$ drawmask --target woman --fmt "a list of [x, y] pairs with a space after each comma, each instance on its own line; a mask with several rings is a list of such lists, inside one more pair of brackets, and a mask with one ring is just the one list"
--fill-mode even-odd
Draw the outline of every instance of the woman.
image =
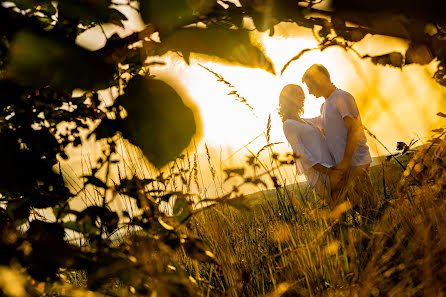
[[298, 173], [305, 175], [310, 186], [314, 188], [319, 197], [330, 203], [331, 199], [328, 175], [330, 168], [334, 165], [334, 161], [330, 153], [324, 137], [318, 127], [310, 122], [303, 119], [299, 116], [303, 113], [303, 108], [305, 96], [301, 86], [290, 84], [283, 88], [279, 98], [279, 113], [282, 119], [284, 133], [293, 150], [293, 154], [297, 155], [296, 164]]

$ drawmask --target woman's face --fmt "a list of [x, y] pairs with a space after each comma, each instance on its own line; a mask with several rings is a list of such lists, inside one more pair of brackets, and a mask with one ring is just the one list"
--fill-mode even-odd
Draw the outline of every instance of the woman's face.
[[300, 90], [293, 90], [285, 93], [285, 94], [281, 93], [281, 100], [279, 109], [281, 114], [287, 114], [300, 113], [303, 107], [304, 103], [305, 97], [304, 93]]
[[305, 95], [301, 89], [294, 89], [296, 90], [291, 90], [285, 93], [284, 100], [284, 105], [292, 105], [298, 108], [302, 108], [304, 104], [305, 99]]

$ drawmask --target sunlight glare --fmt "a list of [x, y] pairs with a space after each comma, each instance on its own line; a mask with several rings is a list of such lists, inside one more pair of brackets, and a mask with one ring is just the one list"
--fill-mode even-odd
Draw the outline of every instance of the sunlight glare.
[[[298, 84], [302, 87], [306, 95], [303, 118], [318, 117], [323, 99], [309, 95], [308, 90], [301, 80], [303, 73], [313, 64], [323, 64], [329, 71], [333, 82], [337, 87], [348, 91], [355, 97], [364, 125], [376, 134], [392, 150], [396, 141], [408, 141], [416, 136], [425, 137], [438, 121], [434, 116], [441, 108], [440, 99], [446, 92], [430, 79], [435, 68], [434, 62], [427, 67], [419, 66], [410, 66], [402, 69], [373, 65], [369, 59], [361, 59], [351, 51], [347, 51], [339, 47], [331, 47], [323, 51], [315, 50], [307, 52], [294, 62], [280, 75], [283, 66], [303, 49], [317, 47], [317, 42], [310, 30], [301, 28], [291, 24], [281, 24], [275, 27], [275, 35], [271, 37], [267, 33], [252, 32], [252, 40], [263, 48], [266, 55], [274, 64], [277, 75], [272, 75], [264, 70], [224, 64], [219, 60], [192, 54], [191, 65], [187, 66], [179, 56], [171, 53], [162, 57], [168, 66], [152, 68], [150, 72], [161, 79], [174, 80], [181, 84], [197, 106], [201, 114], [203, 129], [203, 142], [216, 147], [221, 146], [237, 150], [250, 142], [265, 131], [269, 115], [271, 115], [270, 142], [285, 142], [276, 148], [282, 152], [290, 150], [283, 135], [282, 124], [277, 112], [279, 92], [286, 84]], [[392, 48], [404, 49], [406, 45], [400, 40], [390, 40], [387, 45], [382, 38], [366, 37], [363, 42], [357, 43], [357, 50], [363, 52], [374, 49], [380, 54], [387, 52]], [[370, 140], [372, 155], [378, 155], [384, 153], [382, 148]], [[234, 90], [252, 106], [253, 112], [233, 95], [228, 94]], [[265, 143], [265, 137], [249, 145], [252, 150], [260, 149]], [[230, 87], [198, 64], [200, 64], [217, 73], [234, 87]], [[417, 82], [416, 87], [411, 87], [403, 83], [408, 81]], [[427, 96], [433, 100], [429, 103], [421, 100]]]

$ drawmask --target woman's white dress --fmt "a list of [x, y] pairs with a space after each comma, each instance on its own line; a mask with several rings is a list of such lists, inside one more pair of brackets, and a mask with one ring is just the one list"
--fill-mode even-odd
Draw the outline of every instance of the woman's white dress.
[[325, 138], [317, 126], [309, 122], [305, 123], [290, 119], [287, 119], [283, 124], [284, 133], [288, 141], [292, 148], [294, 154], [299, 156], [296, 160], [296, 165], [298, 174], [304, 174], [306, 177], [309, 185], [315, 189], [320, 198], [326, 199], [328, 194], [330, 193], [329, 187], [328, 176], [312, 168], [316, 164], [318, 163], [326, 167], [331, 167], [335, 165], [326, 143]]

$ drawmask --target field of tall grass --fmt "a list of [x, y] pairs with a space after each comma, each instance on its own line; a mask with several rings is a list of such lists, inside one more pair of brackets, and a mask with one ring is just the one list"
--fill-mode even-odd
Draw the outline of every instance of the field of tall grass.
[[216, 256], [217, 263], [205, 264], [192, 260], [184, 255], [180, 255], [180, 260], [195, 279], [201, 282], [203, 296], [442, 296], [446, 291], [446, 242], [444, 238], [446, 227], [444, 191], [445, 187], [445, 175], [443, 159], [445, 155], [444, 137], [440, 135], [441, 144], [426, 145], [416, 153], [394, 158], [382, 159], [382, 163], [371, 168], [371, 177], [380, 201], [379, 216], [372, 222], [367, 224], [351, 207], [347, 200], [331, 210], [301, 183], [292, 184], [286, 187], [280, 186], [276, 190], [264, 191], [245, 197], [250, 206], [246, 209], [236, 209], [227, 205], [220, 205], [197, 214], [191, 221], [193, 234], [205, 241]]
[[[241, 178], [243, 184], [273, 184], [275, 188], [248, 195], [240, 194], [237, 186], [229, 193], [218, 198], [206, 198], [195, 205], [201, 205], [187, 222], [184, 231], [190, 236], [202, 240], [204, 249], [211, 253], [212, 258], [192, 257], [182, 249], [175, 257], [175, 261], [195, 283], [201, 296], [443, 296], [446, 292], [446, 235], [445, 198], [446, 174], [445, 166], [446, 146], [444, 132], [440, 130], [430, 141], [413, 150], [410, 145], [399, 143], [399, 155], [382, 156], [370, 170], [372, 182], [380, 201], [378, 214], [373, 221], [365, 221], [346, 200], [331, 210], [305, 183], [297, 181], [285, 183], [280, 170], [285, 166], [293, 166], [289, 156], [280, 156], [267, 146], [270, 156], [268, 161], [257, 159], [258, 153], [247, 157], [246, 168], [225, 169], [226, 179]], [[219, 183], [212, 158], [208, 155], [209, 168], [215, 184]], [[198, 182], [196, 170], [192, 167], [190, 178]], [[254, 168], [257, 175], [252, 177], [247, 174], [249, 168]], [[186, 184], [194, 183], [190, 179]]]
[[[206, 148], [208, 164], [198, 167], [196, 154], [183, 156], [172, 164], [167, 174], [156, 177], [159, 183], [150, 185], [151, 191], [168, 196], [167, 203], [160, 204], [160, 210], [180, 220], [179, 224], [172, 221], [160, 222], [166, 230], [175, 228], [179, 233], [182, 244], [179, 249], [170, 249], [169, 242], [155, 243], [158, 234], [140, 232], [141, 228], [131, 228], [133, 209], [125, 196], [119, 195], [111, 199], [121, 199], [121, 214], [129, 219], [126, 224], [121, 222], [120, 231], [110, 237], [116, 246], [125, 246], [131, 262], [138, 263], [141, 274], [159, 275], [159, 278], [140, 279], [147, 283], [147, 292], [123, 286], [119, 275], [102, 284], [96, 291], [87, 290], [87, 273], [81, 270], [59, 271], [60, 281], [49, 285], [31, 280], [36, 296], [358, 296], [444, 296], [446, 292], [446, 169], [446, 146], [445, 133], [440, 128], [430, 141], [415, 149], [400, 142], [400, 154], [380, 157], [370, 169], [371, 178], [380, 203], [378, 213], [371, 221], [361, 217], [346, 199], [331, 210], [304, 182], [285, 180], [282, 170], [294, 164], [291, 154], [279, 155], [273, 151], [273, 145], [267, 144], [261, 151], [270, 157], [260, 159], [259, 152], [250, 154], [244, 167], [223, 169], [221, 173], [216, 171], [214, 161]], [[213, 195], [188, 195], [184, 205], [168, 197], [173, 193], [190, 192], [194, 184], [197, 189], [204, 189], [199, 170], [209, 170], [215, 187], [232, 181], [232, 190], [223, 193], [223, 187]], [[0, 275], [24, 284], [29, 282], [9, 271], [0, 271]], [[20, 285], [7, 292], [8, 282], [0, 279], [0, 286], [7, 296], [27, 296], [13, 293]], [[246, 196], [241, 189], [247, 185], [259, 187], [258, 192]], [[88, 247], [88, 242], [74, 238], [73, 243]]]

